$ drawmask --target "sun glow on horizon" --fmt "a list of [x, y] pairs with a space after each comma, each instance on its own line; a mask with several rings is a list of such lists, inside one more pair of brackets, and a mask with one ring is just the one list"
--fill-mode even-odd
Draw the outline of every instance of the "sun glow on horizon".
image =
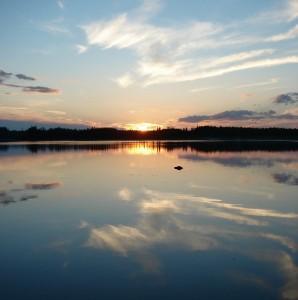
[[127, 129], [130, 130], [135, 130], [139, 131], [144, 132], [152, 130], [156, 130], [158, 127], [162, 127], [160, 125], [151, 123], [143, 122], [142, 123], [138, 123], [128, 124]]

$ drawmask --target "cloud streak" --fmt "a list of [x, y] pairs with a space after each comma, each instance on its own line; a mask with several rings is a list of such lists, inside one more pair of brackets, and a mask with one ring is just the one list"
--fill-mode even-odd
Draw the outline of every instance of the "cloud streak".
[[212, 115], [195, 115], [183, 117], [178, 120], [179, 122], [194, 123], [198, 123], [204, 121], [235, 121], [258, 120], [282, 120], [291, 121], [293, 120], [298, 121], [298, 115], [290, 114], [279, 114], [272, 110], [267, 111], [263, 112], [259, 112], [248, 110], [232, 110], [230, 111], [226, 111]]
[[297, 19], [298, 17], [298, 0], [284, 0], [286, 1], [281, 1], [277, 3], [281, 4], [276, 8], [270, 11], [265, 12], [260, 14], [255, 18], [252, 19], [252, 21], [263, 21], [273, 23], [287, 22], [291, 22]]
[[19, 79], [25, 80], [29, 80], [32, 81], [37, 80], [35, 78], [28, 76], [24, 74], [16, 74], [15, 76]]
[[[46, 22], [44, 22], [37, 24], [38, 28], [41, 30], [54, 35], [71, 35], [71, 33], [69, 29], [64, 25], [64, 18], [61, 17], [61, 18], [54, 19]], [[61, 3], [63, 3], [62, 1]]]
[[57, 4], [60, 9], [64, 9], [64, 1], [62, 0], [58, 0], [57, 3]]
[[76, 48], [79, 55], [80, 54], [85, 53], [88, 49], [88, 47], [84, 45], [78, 44], [77, 46], [76, 44]]
[[219, 68], [205, 71], [200, 69], [193, 68], [190, 64], [185, 64], [180, 62], [173, 70], [170, 75], [164, 76], [160, 76], [160, 74], [151, 74], [151, 78], [146, 81], [145, 84], [146, 86], [155, 84], [175, 82], [184, 82], [221, 76], [227, 74], [246, 70], [264, 68], [269, 68], [271, 67], [289, 64], [298, 64], [298, 56], [288, 56], [286, 57], [282, 57], [269, 59], [249, 61], [244, 63], [231, 66], [228, 66], [224, 68]]
[[298, 18], [298, 0], [288, 0], [288, 4], [285, 10], [285, 13], [288, 17], [290, 22]]
[[[114, 80], [121, 86], [125, 88], [136, 82], [140, 82], [144, 87], [156, 84], [191, 81], [220, 76], [227, 74], [251, 69], [266, 68], [288, 64], [298, 64], [298, 56], [274, 55], [275, 49], [257, 49], [237, 52], [224, 56], [209, 57], [201, 53], [202, 51], [223, 48], [229, 49], [232, 45], [254, 45], [258, 42], [270, 42], [294, 38], [297, 33], [297, 26], [285, 34], [269, 38], [255, 37], [244, 37], [233, 31], [233, 26], [224, 26], [218, 23], [194, 21], [176, 26], [158, 26], [149, 22], [149, 18], [144, 17], [144, 11], [148, 10], [152, 13], [157, 13], [157, 9], [146, 1], [142, 7], [131, 14], [123, 13], [109, 20], [102, 20], [84, 25], [82, 28], [85, 33], [89, 46], [97, 46], [105, 50], [114, 48], [119, 50], [128, 49], [136, 53], [138, 58], [135, 68]], [[292, 0], [282, 11], [290, 19], [296, 18], [296, 12], [297, 1]], [[263, 56], [266, 58], [256, 59]]]
[[20, 80], [30, 81], [34, 81], [37, 79], [36, 78], [19, 73], [17, 74], [9, 73], [2, 70], [0, 70], [0, 85], [12, 88], [18, 88], [22, 89], [23, 92], [28, 93], [50, 94], [57, 94], [60, 92], [59, 89], [55, 89], [47, 87], [41, 86], [27, 86], [25, 85], [7, 82], [8, 79], [12, 79], [11, 78], [14, 74], [16, 78]]
[[14, 74], [10, 73], [9, 73], [2, 70], [0, 70], [0, 83], [6, 79], [7, 79]]
[[134, 83], [134, 80], [132, 76], [130, 75], [132, 74], [127, 73], [125, 74], [124, 75], [119, 77], [120, 78], [115, 79], [115, 82], [121, 87], [126, 88], [130, 86]]
[[279, 82], [279, 78], [272, 78], [272, 79], [265, 81], [261, 82], [257, 82], [245, 84], [238, 85], [240, 86], [233, 87], [233, 89], [240, 89], [254, 87], [260, 87], [269, 85], [273, 85]]
[[59, 92], [59, 90], [41, 86], [25, 86], [27, 87], [23, 87], [23, 91], [26, 92], [33, 93], [50, 94], [58, 94]]
[[274, 103], [279, 104], [285, 104], [285, 105], [298, 103], [298, 93], [286, 93], [288, 94], [283, 94], [279, 95], [275, 98]]
[[293, 39], [297, 37], [298, 37], [298, 25], [297, 25], [291, 29], [287, 32], [270, 37], [267, 41], [278, 42]]

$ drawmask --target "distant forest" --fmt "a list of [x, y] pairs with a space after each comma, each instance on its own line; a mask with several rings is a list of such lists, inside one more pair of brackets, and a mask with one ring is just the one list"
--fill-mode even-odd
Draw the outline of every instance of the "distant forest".
[[252, 140], [298, 140], [298, 129], [272, 128], [256, 128], [234, 127], [220, 127], [205, 126], [188, 129], [183, 129], [171, 128], [148, 131], [125, 130], [113, 128], [99, 128], [77, 129], [54, 128], [48, 129], [33, 127], [26, 130], [10, 130], [5, 127], [0, 127], [0, 141], [4, 142], [13, 141], [60, 141], [64, 140], [73, 141], [83, 141], [134, 140]]

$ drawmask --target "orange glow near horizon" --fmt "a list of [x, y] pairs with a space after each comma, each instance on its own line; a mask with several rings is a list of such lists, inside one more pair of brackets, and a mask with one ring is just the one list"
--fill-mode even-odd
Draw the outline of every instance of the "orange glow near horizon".
[[135, 130], [144, 132], [152, 130], [156, 130], [158, 126], [159, 127], [162, 127], [157, 124], [150, 123], [144, 122], [140, 123], [128, 124], [127, 129], [131, 130]]

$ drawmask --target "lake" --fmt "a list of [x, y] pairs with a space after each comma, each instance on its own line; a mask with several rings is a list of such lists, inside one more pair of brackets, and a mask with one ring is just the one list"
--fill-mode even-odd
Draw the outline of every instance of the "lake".
[[[27, 143], [1, 144], [0, 149], [0, 299], [200, 299], [298, 299], [298, 152], [287, 149], [283, 152], [276, 149], [240, 149], [236, 147], [213, 147], [211, 142], [116, 142], [82, 143], [61, 142], [57, 143]], [[180, 171], [173, 168], [178, 165], [184, 168]]]

